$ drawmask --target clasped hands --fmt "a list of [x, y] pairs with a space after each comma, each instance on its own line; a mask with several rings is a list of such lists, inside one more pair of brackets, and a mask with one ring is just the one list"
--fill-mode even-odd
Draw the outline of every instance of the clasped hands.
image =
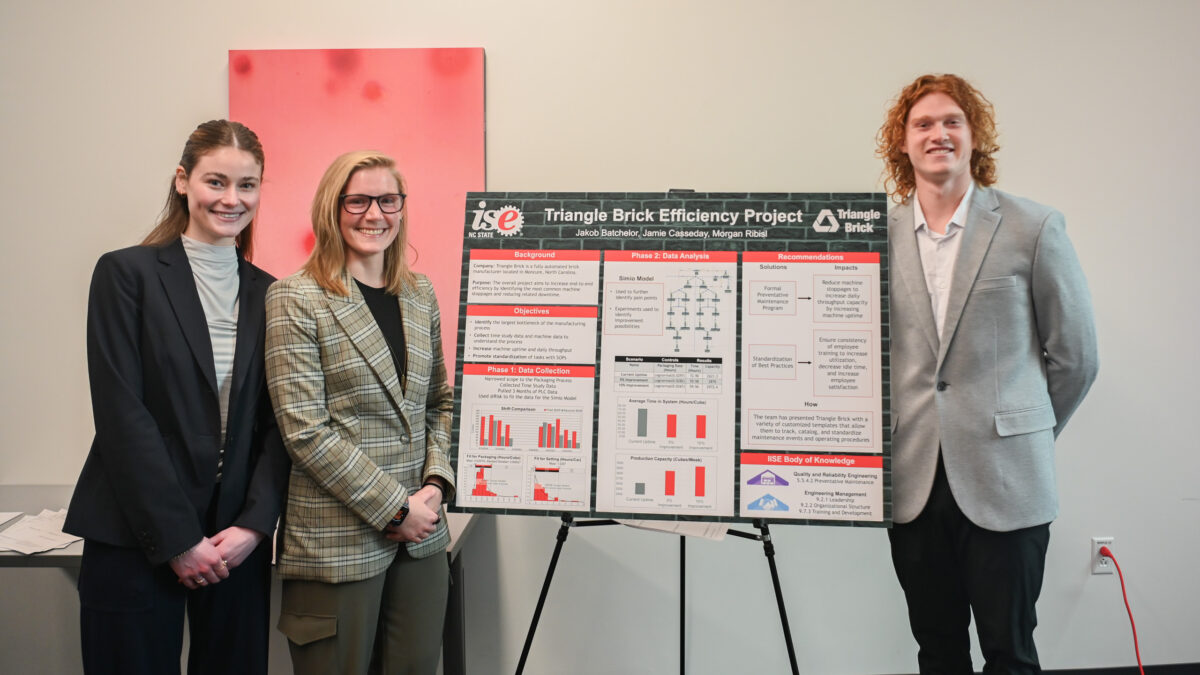
[[402, 543], [406, 542], [419, 543], [423, 541], [435, 532], [439, 521], [443, 495], [441, 489], [432, 484], [427, 484], [411, 495], [408, 501], [410, 511], [400, 526], [385, 528], [384, 533], [389, 540]]
[[190, 589], [195, 589], [218, 583], [229, 576], [231, 570], [241, 564], [257, 546], [266, 535], [248, 528], [232, 526], [219, 532], [212, 537], [205, 537], [194, 547], [170, 560], [169, 564], [181, 584]]

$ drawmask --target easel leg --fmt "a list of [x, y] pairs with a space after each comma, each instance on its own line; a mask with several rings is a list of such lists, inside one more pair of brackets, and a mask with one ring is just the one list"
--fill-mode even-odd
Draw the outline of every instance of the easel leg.
[[556, 545], [550, 562], [532, 620], [517, 667], [516, 675], [521, 675], [523, 671], [546, 599], [559, 557], [573, 520], [571, 514], [563, 513], [561, 517], [562, 523], [558, 532]]
[[761, 533], [760, 537], [764, 547], [764, 553], [768, 561], [781, 620], [782, 627], [788, 652], [791, 668], [793, 675], [799, 675], [795, 652], [784, 602], [776, 564], [774, 557], [774, 548], [768, 526], [764, 521], [756, 519], [753, 524]]
[[686, 536], [679, 536], [680, 544], [680, 596], [679, 619], [679, 661], [680, 675], [685, 675], [686, 671], [685, 666], [685, 634], [686, 604], [685, 600], [686, 584]]

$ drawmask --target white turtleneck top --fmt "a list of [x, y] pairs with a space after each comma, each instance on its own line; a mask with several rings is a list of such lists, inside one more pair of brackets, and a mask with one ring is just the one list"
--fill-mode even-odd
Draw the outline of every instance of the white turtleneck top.
[[239, 277], [238, 272], [238, 261], [235, 246], [221, 246], [209, 244], [183, 236], [182, 241], [192, 269], [197, 290], [208, 325], [213, 354], [216, 379], [219, 389], [219, 398], [222, 442], [218, 461], [217, 476], [219, 481], [222, 472], [224, 444], [232, 382], [234, 353], [237, 335]]

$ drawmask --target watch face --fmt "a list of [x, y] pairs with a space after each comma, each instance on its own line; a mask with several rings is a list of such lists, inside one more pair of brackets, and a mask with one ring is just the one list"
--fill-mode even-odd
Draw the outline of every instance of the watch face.
[[403, 522], [409, 513], [410, 509], [407, 499], [401, 506], [397, 514], [389, 523], [389, 527], [399, 527]]

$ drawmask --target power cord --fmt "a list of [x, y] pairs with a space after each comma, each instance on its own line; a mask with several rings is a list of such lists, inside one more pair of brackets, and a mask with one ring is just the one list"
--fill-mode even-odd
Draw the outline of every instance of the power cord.
[[1145, 675], [1140, 656], [1136, 628], [1126, 592], [1125, 582], [1123, 576], [1120, 566], [1115, 557], [1107, 546], [1101, 546], [1098, 551], [1099, 555], [1110, 559], [1113, 563], [1119, 575], [1124, 601], [1130, 621], [1139, 673]]

